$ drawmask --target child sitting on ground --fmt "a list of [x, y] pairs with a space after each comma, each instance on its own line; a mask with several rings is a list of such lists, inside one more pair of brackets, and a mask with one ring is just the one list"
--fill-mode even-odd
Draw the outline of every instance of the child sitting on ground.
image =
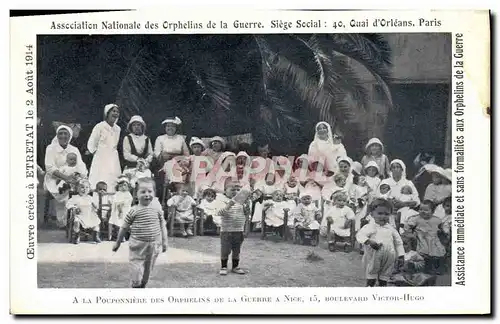
[[[328, 243], [328, 247], [331, 252], [334, 252], [336, 248], [336, 241], [341, 240], [345, 242], [351, 237], [352, 222], [355, 220], [355, 215], [351, 208], [347, 206], [348, 198], [347, 192], [340, 190], [332, 194], [331, 200], [333, 201], [333, 206], [325, 214], [322, 220], [320, 231], [320, 235], [327, 236]], [[347, 242], [344, 246], [344, 250], [347, 251], [347, 247], [353, 248]], [[330, 230], [328, 233], [328, 223], [330, 223]]]
[[[81, 166], [77, 162], [77, 155], [74, 153], [68, 153], [66, 156], [66, 164], [58, 170], [64, 175], [69, 176], [75, 176], [79, 180], [83, 179], [86, 175], [86, 170], [81, 168]], [[71, 185], [67, 183], [63, 180], [59, 180], [55, 182], [58, 186], [59, 193], [63, 193], [68, 190], [76, 192], [76, 187], [72, 187]]]
[[194, 235], [193, 230], [194, 218], [193, 207], [196, 206], [196, 202], [194, 200], [189, 194], [188, 189], [186, 185], [178, 186], [178, 192], [167, 201], [167, 207], [174, 207], [174, 219], [175, 223], [180, 224], [181, 235], [184, 237], [192, 236]]
[[367, 286], [371, 287], [375, 286], [378, 280], [379, 286], [387, 286], [387, 282], [391, 277], [397, 259], [401, 264], [404, 254], [403, 243], [399, 234], [394, 227], [389, 224], [389, 217], [392, 212], [392, 205], [389, 201], [382, 199], [376, 199], [369, 205], [369, 212], [373, 220], [361, 228], [356, 235], [357, 241], [364, 246], [363, 264], [367, 281]]
[[438, 236], [439, 227], [441, 223], [441, 219], [433, 215], [434, 209], [433, 201], [425, 200], [420, 204], [420, 214], [412, 217], [407, 220], [407, 225], [406, 230], [416, 235], [418, 244], [417, 245], [417, 250], [424, 258], [426, 262], [426, 272], [433, 274], [440, 274], [443, 259], [446, 254], [446, 249], [442, 244]]
[[416, 250], [417, 244], [417, 240], [414, 235], [406, 233], [402, 236], [403, 246], [405, 251], [403, 264], [399, 266], [398, 272], [391, 278], [390, 282], [396, 286], [434, 286], [436, 278], [435, 276], [424, 274], [425, 266], [425, 260]]
[[90, 183], [86, 180], [82, 180], [77, 184], [78, 195], [74, 195], [67, 201], [66, 206], [67, 209], [74, 209], [73, 234], [72, 242], [75, 244], [79, 244], [80, 240], [80, 230], [91, 230], [93, 234], [93, 238], [96, 243], [100, 243], [101, 241], [99, 235], [99, 227], [101, 222], [96, 213], [96, 210], [93, 205], [91, 196], [89, 196], [90, 188]]
[[157, 258], [160, 252], [166, 252], [168, 246], [166, 225], [162, 212], [153, 206], [151, 206], [155, 193], [154, 180], [150, 178], [142, 178], [138, 180], [138, 188], [137, 193], [138, 201], [138, 205], [133, 206], [125, 218], [118, 234], [117, 240], [112, 249], [115, 253], [119, 248], [126, 233], [130, 230], [129, 249], [129, 259], [132, 277], [131, 284], [132, 288], [145, 288], [148, 282]]
[[114, 237], [118, 234], [118, 231], [122, 224], [125, 217], [128, 213], [132, 205], [133, 198], [130, 192], [130, 184], [128, 178], [122, 175], [118, 180], [116, 192], [112, 200], [111, 213], [109, 220], [109, 226], [112, 226], [111, 232], [111, 236]]

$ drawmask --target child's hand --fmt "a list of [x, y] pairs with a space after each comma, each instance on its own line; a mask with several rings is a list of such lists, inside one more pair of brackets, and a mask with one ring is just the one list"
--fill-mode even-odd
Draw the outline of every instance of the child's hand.
[[75, 208], [75, 212], [77, 215], [81, 213], [81, 209], [77, 207]]
[[122, 242], [116, 241], [113, 246], [112, 249], [113, 252], [116, 252], [120, 247], [121, 243]]
[[333, 217], [329, 216], [327, 218], [327, 222], [332, 223], [333, 223]]
[[227, 207], [229, 208], [232, 207], [235, 203], [233, 200], [231, 200], [227, 203]]
[[375, 250], [379, 250], [379, 248], [383, 245], [380, 243], [378, 243], [372, 240], [368, 240], [367, 243], [371, 247]]
[[399, 256], [397, 260], [397, 269], [401, 271], [404, 267], [404, 256]]
[[165, 253], [166, 252], [168, 248], [168, 244], [166, 242], [162, 244], [162, 252]]

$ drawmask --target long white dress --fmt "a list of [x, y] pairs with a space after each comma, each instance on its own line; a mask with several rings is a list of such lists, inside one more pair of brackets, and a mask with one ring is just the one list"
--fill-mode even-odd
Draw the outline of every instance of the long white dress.
[[[122, 192], [124, 191], [119, 191], [115, 193], [115, 194], [112, 200], [111, 215], [109, 221], [109, 223], [117, 226], [121, 226], [125, 217], [131, 208], [133, 198], [129, 191]], [[121, 208], [121, 213], [119, 212]]]
[[75, 214], [75, 218], [79, 220], [80, 224], [84, 229], [91, 228], [95, 228], [100, 225], [100, 220], [93, 205], [92, 201], [92, 197], [88, 195], [76, 195], [70, 198], [66, 204], [66, 208], [68, 209], [76, 207], [80, 209], [80, 214]]
[[94, 127], [88, 141], [87, 147], [90, 152], [94, 154], [90, 171], [89, 180], [93, 189], [99, 181], [104, 181], [108, 187], [108, 192], [114, 192], [117, 179], [121, 175], [121, 170], [117, 148], [120, 134], [120, 127], [115, 124], [111, 126], [103, 120]]

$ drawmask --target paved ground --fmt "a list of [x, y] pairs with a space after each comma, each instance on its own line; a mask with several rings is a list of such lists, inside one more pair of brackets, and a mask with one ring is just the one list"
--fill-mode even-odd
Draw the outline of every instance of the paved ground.
[[[252, 233], [243, 243], [241, 267], [249, 272], [244, 276], [233, 274], [223, 277], [217, 275], [220, 266], [219, 255], [220, 246], [218, 237], [200, 236], [187, 239], [179, 238], [170, 238], [168, 251], [160, 256], [154, 270], [148, 287], [155, 288], [206, 287], [356, 287], [365, 285], [361, 261], [361, 255], [357, 252], [346, 253], [342, 252], [329, 253], [324, 245], [313, 247], [295, 245], [285, 242], [262, 241], [256, 234]], [[38, 239], [38, 279], [39, 287], [64, 288], [114, 288], [129, 287], [128, 266], [128, 246], [125, 242], [117, 253], [111, 252], [112, 242], [105, 242], [98, 244], [83, 242], [78, 246], [66, 243], [64, 231], [54, 230], [41, 230]], [[450, 276], [444, 276], [438, 279], [438, 284], [445, 285]], [[311, 252], [323, 259], [318, 261], [310, 261]]]

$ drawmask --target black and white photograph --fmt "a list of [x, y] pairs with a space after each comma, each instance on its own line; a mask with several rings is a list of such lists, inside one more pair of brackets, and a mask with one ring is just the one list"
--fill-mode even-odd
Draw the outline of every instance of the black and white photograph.
[[[417, 286], [450, 285], [451, 155], [450, 130], [451, 35], [443, 33], [409, 34], [184, 35], [38, 35], [38, 162], [40, 174], [38, 209], [40, 258], [38, 262], [38, 287], [77, 288], [162, 287], [302, 287]], [[143, 205], [156, 204], [163, 219], [138, 220]], [[246, 184], [251, 195], [230, 209], [227, 204]], [[145, 177], [150, 190], [147, 197], [141, 197]], [[193, 174], [205, 162], [206, 172]], [[267, 166], [255, 170], [260, 162]]]
[[[489, 311], [490, 263], [490, 184], [489, 17], [487, 11], [332, 11], [282, 10], [206, 12], [179, 10], [162, 13], [158, 11], [88, 12], [11, 17], [11, 27], [19, 36], [11, 39], [11, 125], [11, 168], [11, 202], [15, 208], [11, 216], [11, 308], [17, 314], [365, 314], [456, 313], [468, 308], [474, 313]], [[464, 295], [477, 296], [474, 301], [462, 299]]]

